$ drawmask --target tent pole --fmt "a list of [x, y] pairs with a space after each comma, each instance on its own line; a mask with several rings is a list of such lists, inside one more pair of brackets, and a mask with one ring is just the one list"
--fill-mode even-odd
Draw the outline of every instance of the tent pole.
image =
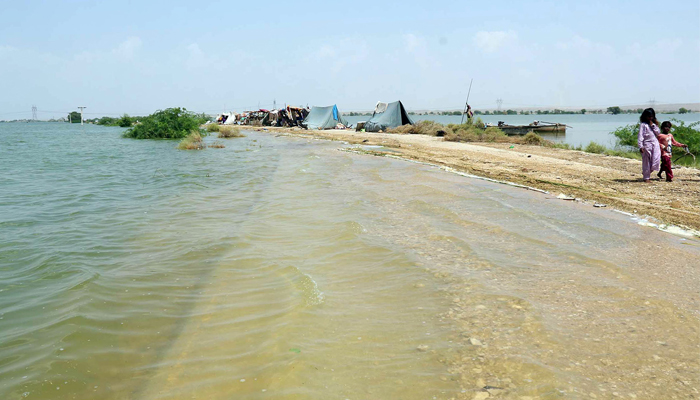
[[473, 81], [473, 77], [470, 82], [470, 85], [467, 98], [466, 101], [460, 125], [463, 124], [464, 114], [465, 114], [467, 110], [468, 102]]

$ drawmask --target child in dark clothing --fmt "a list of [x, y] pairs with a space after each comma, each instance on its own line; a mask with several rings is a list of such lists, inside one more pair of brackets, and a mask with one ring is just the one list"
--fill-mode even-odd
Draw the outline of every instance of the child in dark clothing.
[[666, 181], [671, 183], [673, 179], [672, 162], [671, 160], [672, 156], [672, 146], [681, 147], [685, 147], [687, 146], [676, 141], [670, 131], [672, 124], [668, 121], [664, 121], [661, 125], [661, 133], [657, 137], [661, 150], [661, 164], [659, 172], [657, 175], [661, 179], [661, 173], [665, 171], [666, 173]]

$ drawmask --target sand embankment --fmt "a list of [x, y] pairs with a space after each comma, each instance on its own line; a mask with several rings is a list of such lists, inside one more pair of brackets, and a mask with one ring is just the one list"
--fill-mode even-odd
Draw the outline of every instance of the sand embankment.
[[[332, 130], [325, 131], [262, 127], [248, 127], [244, 129], [305, 135], [332, 140], [346, 141], [353, 144], [379, 145], [392, 149], [390, 154], [408, 159], [450, 167], [463, 172], [494, 179], [516, 183], [548, 191], [555, 195], [562, 194], [607, 205], [627, 212], [651, 216], [662, 222], [700, 230], [700, 170], [694, 168], [674, 167], [675, 182], [655, 180], [648, 184], [641, 181], [641, 161], [576, 151], [535, 146], [494, 143], [459, 143], [446, 141], [442, 138], [423, 135], [408, 135]], [[380, 150], [372, 152], [378, 155], [385, 153]]]

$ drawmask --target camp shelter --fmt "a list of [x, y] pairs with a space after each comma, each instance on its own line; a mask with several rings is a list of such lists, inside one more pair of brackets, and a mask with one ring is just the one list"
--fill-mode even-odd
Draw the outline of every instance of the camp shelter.
[[303, 124], [309, 129], [334, 129], [339, 123], [346, 127], [348, 126], [348, 122], [341, 116], [336, 105], [321, 107], [313, 106], [304, 120]]
[[389, 103], [378, 103], [372, 116], [365, 124], [365, 131], [370, 132], [386, 131], [389, 128], [393, 128], [408, 124], [412, 125], [414, 124], [400, 101]]
[[232, 125], [236, 123], [236, 117], [234, 113], [225, 113], [227, 114], [222, 114], [226, 116], [225, 122], [224, 120], [223, 124], [226, 125]]

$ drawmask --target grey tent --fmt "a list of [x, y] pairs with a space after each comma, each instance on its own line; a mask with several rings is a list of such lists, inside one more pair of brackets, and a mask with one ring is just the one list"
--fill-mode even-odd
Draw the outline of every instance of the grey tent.
[[370, 132], [386, 131], [386, 129], [408, 124], [413, 125], [414, 123], [409, 116], [400, 100], [392, 103], [378, 103], [372, 116], [365, 124], [365, 131]]
[[338, 123], [348, 126], [349, 124], [340, 114], [336, 105], [321, 107], [313, 106], [303, 123], [308, 129], [332, 129], [336, 127]]

